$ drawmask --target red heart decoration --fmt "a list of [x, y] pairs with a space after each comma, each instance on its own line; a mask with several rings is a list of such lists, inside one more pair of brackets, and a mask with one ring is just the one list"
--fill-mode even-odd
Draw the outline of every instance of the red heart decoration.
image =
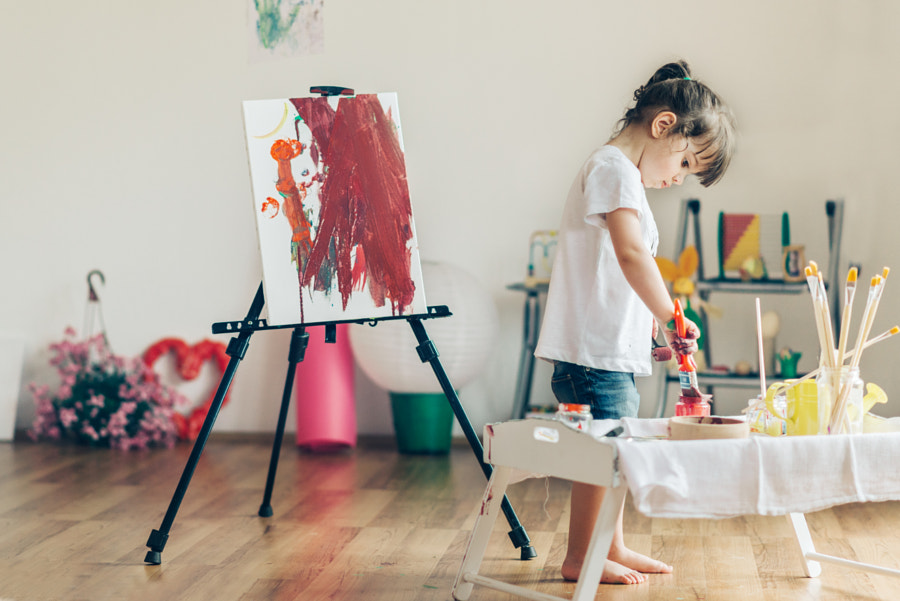
[[[193, 345], [189, 345], [180, 338], [165, 338], [154, 343], [144, 353], [142, 359], [151, 368], [158, 358], [170, 352], [175, 352], [176, 368], [178, 373], [186, 382], [197, 378], [204, 364], [211, 359], [218, 368], [220, 377], [223, 374], [229, 361], [225, 344], [210, 340], [203, 340]], [[178, 437], [183, 440], [196, 440], [217, 393], [215, 387], [206, 402], [194, 408], [188, 417], [176, 412], [173, 417]], [[230, 393], [230, 388], [222, 402], [222, 408], [227, 403]]]

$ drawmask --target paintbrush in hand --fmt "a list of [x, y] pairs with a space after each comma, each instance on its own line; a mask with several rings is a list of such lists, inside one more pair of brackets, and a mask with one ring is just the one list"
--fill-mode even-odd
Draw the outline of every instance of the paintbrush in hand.
[[[681, 396], [703, 398], [704, 395], [700, 392], [697, 376], [697, 368], [695, 363], [691, 354], [679, 355], [678, 361], [679, 363], [679, 380], [681, 388]], [[674, 299], [674, 319], [677, 335], [681, 338], [686, 338], [686, 327], [684, 315], [679, 299]]]

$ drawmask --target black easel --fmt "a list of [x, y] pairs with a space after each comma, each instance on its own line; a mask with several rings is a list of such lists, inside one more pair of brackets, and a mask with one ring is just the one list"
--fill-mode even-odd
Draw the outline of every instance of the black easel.
[[[428, 307], [428, 313], [393, 317], [278, 326], [269, 326], [264, 319], [259, 319], [264, 303], [263, 287], [261, 283], [244, 321], [215, 323], [212, 327], [213, 334], [238, 333], [229, 342], [226, 351], [230, 358], [212, 403], [159, 529], [152, 530], [146, 545], [149, 549], [145, 557], [145, 563], [159, 565], [173, 523], [238, 365], [247, 351], [250, 337], [255, 331], [293, 327], [288, 358], [288, 368], [263, 500], [258, 512], [261, 517], [272, 517], [271, 498], [297, 364], [304, 360], [309, 337], [305, 327], [325, 326], [326, 342], [335, 342], [337, 323], [352, 323], [376, 325], [379, 321], [405, 319], [411, 326], [418, 342], [417, 351], [422, 362], [429, 362], [486, 477], [490, 477], [493, 467], [483, 461], [483, 448], [440, 361], [436, 347], [428, 337], [422, 321], [426, 319], [446, 317], [452, 315], [446, 306]], [[524, 528], [520, 523], [508, 499], [504, 496], [502, 509], [511, 528], [509, 535], [516, 548], [521, 548], [521, 560], [537, 557]]]

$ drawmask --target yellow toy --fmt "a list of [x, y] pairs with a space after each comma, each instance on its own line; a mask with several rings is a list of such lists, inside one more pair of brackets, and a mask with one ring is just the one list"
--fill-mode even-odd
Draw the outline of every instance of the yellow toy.
[[680, 296], [687, 300], [695, 293], [695, 285], [692, 278], [699, 265], [699, 256], [695, 246], [688, 246], [680, 254], [677, 265], [670, 259], [663, 257], [654, 257], [663, 279], [672, 284], [672, 291], [674, 295]]
[[662, 257], [654, 257], [664, 281], [670, 282], [673, 295], [680, 298], [683, 306], [685, 316], [696, 324], [701, 330], [701, 335], [698, 341], [698, 351], [694, 356], [699, 371], [705, 371], [707, 363], [704, 351], [705, 330], [701, 319], [693, 307], [702, 307], [707, 314], [719, 317], [720, 311], [696, 295], [696, 287], [693, 279], [699, 265], [699, 254], [694, 246], [686, 246], [679, 256], [677, 264], [668, 258]]

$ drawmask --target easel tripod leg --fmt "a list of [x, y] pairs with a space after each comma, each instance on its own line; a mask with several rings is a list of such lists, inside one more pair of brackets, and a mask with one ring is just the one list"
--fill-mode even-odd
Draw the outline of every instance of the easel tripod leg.
[[[145, 563], [156, 565], [161, 563], [161, 554], [167, 542], [169, 534], [178, 510], [189, 485], [196, 467], [235, 373], [238, 365], [245, 355], [253, 329], [249, 328], [230, 340], [226, 352], [231, 358], [224, 372], [215, 396], [205, 419], [159, 529], [152, 530], [146, 545], [150, 549], [145, 556]], [[263, 305], [263, 289], [261, 284], [245, 320], [249, 322], [257, 320]]]
[[290, 345], [289, 362], [278, 421], [275, 438], [272, 451], [263, 500], [258, 512], [259, 517], [270, 517], [274, 514], [271, 505], [271, 499], [287, 417], [296, 370], [297, 364], [303, 361], [310, 337], [303, 327], [296, 327], [293, 332]]
[[[146, 546], [150, 549], [145, 556], [145, 563], [156, 565], [161, 563], [160, 555], [167, 541], [169, 532], [181, 503], [189, 485], [198, 462], [213, 426], [236, 369], [246, 349], [246, 339], [239, 355], [233, 355], [224, 373], [218, 389], [193, 448], [165, 515], [159, 530], [152, 530]], [[232, 345], [228, 344], [230, 354]], [[232, 342], [239, 340], [235, 338]]]
[[[411, 326], [419, 344], [417, 351], [422, 362], [429, 362], [450, 404], [455, 416], [479, 463], [486, 478], [490, 479], [494, 468], [483, 460], [483, 447], [443, 367], [438, 359], [439, 355], [434, 345], [428, 337], [420, 318], [411, 318], [407, 320]], [[511, 529], [508, 534], [515, 547], [521, 549], [521, 560], [533, 559], [537, 554], [524, 528], [520, 523], [506, 495], [504, 495], [501, 505], [502, 510]]]

